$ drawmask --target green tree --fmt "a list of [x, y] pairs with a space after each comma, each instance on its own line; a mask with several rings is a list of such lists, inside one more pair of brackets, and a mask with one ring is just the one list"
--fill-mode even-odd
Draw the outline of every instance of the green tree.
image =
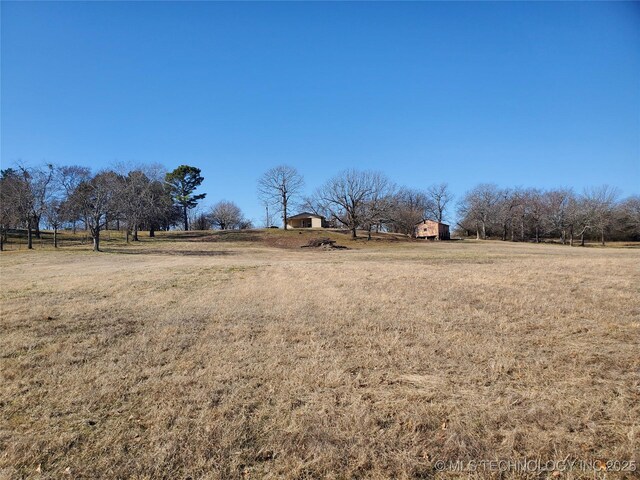
[[165, 179], [170, 189], [171, 195], [175, 204], [181, 208], [183, 216], [184, 230], [188, 231], [188, 210], [194, 208], [201, 199], [205, 198], [206, 193], [194, 195], [194, 191], [201, 184], [204, 179], [201, 175], [201, 169], [186, 165], [181, 165], [173, 171], [168, 173]]

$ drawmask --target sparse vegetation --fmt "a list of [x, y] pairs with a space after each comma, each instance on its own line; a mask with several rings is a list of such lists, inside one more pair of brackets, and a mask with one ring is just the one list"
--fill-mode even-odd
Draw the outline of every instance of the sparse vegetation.
[[[318, 233], [275, 230], [163, 233], [127, 245], [120, 232], [102, 232], [103, 255], [93, 255], [83, 245], [7, 252], [1, 254], [0, 478], [435, 478], [435, 460], [517, 458], [639, 460], [640, 414], [638, 391], [640, 299], [639, 250], [626, 248], [571, 249], [560, 246], [497, 242], [418, 242], [401, 235], [374, 234], [372, 241], [350, 239], [350, 232], [328, 231], [321, 235], [350, 247], [346, 250], [299, 249]], [[562, 478], [594, 478], [594, 472], [575, 472]], [[68, 242], [73, 234], [64, 232], [59, 240]], [[633, 478], [628, 473], [611, 478]]]
[[[304, 185], [304, 179], [294, 166], [283, 165], [279, 165], [268, 170], [258, 179], [258, 195], [268, 211], [269, 204], [282, 214], [283, 228], [287, 229], [287, 222], [289, 215], [292, 202], [299, 196]], [[266, 220], [267, 224], [264, 226], [270, 226], [269, 214], [266, 214]]]

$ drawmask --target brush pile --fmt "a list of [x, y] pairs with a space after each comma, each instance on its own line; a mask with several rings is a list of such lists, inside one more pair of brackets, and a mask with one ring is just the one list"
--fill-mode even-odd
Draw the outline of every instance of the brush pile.
[[342, 246], [336, 245], [336, 241], [328, 238], [313, 238], [315, 239], [310, 239], [306, 245], [301, 246], [301, 248], [313, 248], [334, 249], [346, 249], [346, 246]]

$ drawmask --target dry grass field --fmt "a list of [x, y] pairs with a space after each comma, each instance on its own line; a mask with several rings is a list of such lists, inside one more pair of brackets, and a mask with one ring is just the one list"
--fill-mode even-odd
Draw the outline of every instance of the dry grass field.
[[[166, 235], [134, 245], [105, 241], [105, 253], [95, 254], [82, 247], [12, 251], [0, 254], [0, 478], [94, 478], [173, 479], [262, 478], [469, 478], [468, 472], [438, 471], [437, 461], [515, 459], [640, 461], [640, 250], [631, 248], [584, 248], [469, 241], [434, 243], [381, 240], [352, 242], [333, 232], [349, 250], [297, 249], [310, 234], [250, 233], [189, 236]], [[637, 478], [639, 472], [596, 472], [577, 470], [528, 474], [481, 470], [470, 475], [475, 478]]]

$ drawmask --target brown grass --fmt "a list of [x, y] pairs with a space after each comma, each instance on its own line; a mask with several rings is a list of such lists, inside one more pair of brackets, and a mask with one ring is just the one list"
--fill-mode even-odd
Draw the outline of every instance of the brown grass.
[[[640, 419], [639, 341], [640, 335], [640, 252], [632, 249], [588, 249], [493, 242], [418, 243], [338, 242], [355, 248], [337, 251], [273, 248], [261, 241], [204, 241], [164, 238], [135, 245], [106, 245], [107, 253], [93, 254], [80, 248], [2, 253], [0, 364], [0, 478], [456, 478], [455, 472], [436, 473], [436, 460], [558, 459], [639, 461]], [[517, 478], [517, 473], [477, 472], [474, 478]], [[564, 471], [561, 478], [594, 478], [594, 472]], [[635, 478], [632, 473], [613, 474], [608, 478]]]

